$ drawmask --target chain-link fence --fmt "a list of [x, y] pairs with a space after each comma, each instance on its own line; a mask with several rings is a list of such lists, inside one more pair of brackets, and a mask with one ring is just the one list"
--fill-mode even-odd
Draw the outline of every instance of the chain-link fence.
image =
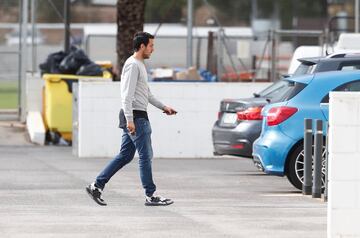
[[11, 18], [5, 23], [1, 23], [0, 28], [0, 113], [0, 118], [11, 117], [11, 115], [17, 115], [17, 110], [19, 106], [19, 67], [20, 47], [19, 49], [20, 36], [19, 32], [21, 16], [20, 6], [21, 1], [3, 0], [0, 14], [10, 8], [12, 9], [17, 8], [20, 10], [12, 12]]

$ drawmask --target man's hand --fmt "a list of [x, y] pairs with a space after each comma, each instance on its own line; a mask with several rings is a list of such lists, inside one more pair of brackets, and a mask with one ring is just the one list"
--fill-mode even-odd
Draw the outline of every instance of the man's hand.
[[134, 135], [135, 133], [135, 126], [134, 122], [127, 122], [127, 129], [129, 130], [130, 134]]
[[163, 112], [167, 114], [168, 115], [173, 115], [177, 114], [177, 111], [170, 107], [166, 106], [163, 108]]

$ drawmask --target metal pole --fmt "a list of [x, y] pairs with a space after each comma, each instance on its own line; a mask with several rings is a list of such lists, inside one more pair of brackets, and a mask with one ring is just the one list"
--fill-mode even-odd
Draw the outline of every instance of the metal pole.
[[27, 35], [28, 13], [28, 0], [23, 0], [22, 5], [22, 17], [20, 33], [21, 37], [20, 48], [21, 48], [20, 69], [20, 121], [25, 123], [26, 119], [26, 113], [27, 109], [26, 100], [26, 82], [27, 60]]
[[217, 33], [217, 77], [218, 81], [221, 81], [222, 72], [223, 62], [223, 47], [222, 43], [223, 39], [223, 30], [224, 29], [220, 28]]
[[[256, 29], [255, 24], [257, 23], [255, 23], [257, 19], [258, 13], [258, 5], [257, 0], [252, 0], [251, 3], [251, 10], [252, 14], [251, 15], [251, 19], [252, 29]], [[253, 55], [252, 58], [252, 82], [255, 82], [256, 78], [256, 55]]]
[[[292, 21], [292, 29], [295, 30], [298, 28], [298, 1], [296, 0], [292, 0], [292, 12], [293, 16]], [[294, 36], [292, 37], [293, 47], [296, 48], [298, 43], [297, 44], [297, 40], [296, 36]]]
[[65, 0], [64, 12], [65, 28], [65, 40], [64, 51], [68, 53], [70, 49], [70, 20], [71, 16], [70, 11], [70, 0]]
[[271, 34], [271, 42], [272, 40], [271, 55], [270, 59], [271, 61], [271, 81], [274, 82], [276, 78], [276, 51], [277, 37], [274, 29], [273, 31], [272, 29]]
[[325, 44], [325, 34], [323, 34], [319, 36], [318, 40], [320, 48], [320, 56], [322, 56], [327, 52], [324, 52], [324, 47], [323, 47]]
[[302, 191], [304, 195], [311, 195], [312, 183], [312, 142], [313, 144], [312, 137], [312, 119], [305, 119], [304, 122], [304, 182], [302, 187]]
[[17, 104], [18, 112], [18, 117], [20, 117], [21, 111], [21, 88], [20, 88], [22, 76], [22, 66], [21, 61], [22, 57], [21, 46], [21, 36], [22, 18], [23, 0], [18, 0], [19, 6], [19, 14], [18, 12], [19, 18], [18, 26], [19, 28], [19, 42], [17, 54], [18, 54], [18, 83], [19, 87], [18, 92], [18, 106]]
[[200, 68], [200, 61], [201, 57], [200, 59], [201, 49], [201, 44], [202, 38], [200, 37], [199, 36], [197, 40], [196, 53], [196, 68]]
[[32, 33], [32, 73], [33, 75], [36, 70], [36, 66], [37, 64], [36, 59], [36, 46], [35, 42], [36, 32], [36, 12], [37, 0], [32, 0], [31, 3], [31, 15]]
[[354, 13], [355, 19], [355, 33], [359, 33], [359, 0], [355, 0], [355, 9], [354, 7], [355, 15]]
[[193, 19], [193, 0], [188, 0], [187, 3], [188, 7], [187, 5], [187, 67], [191, 67], [193, 65], [192, 58], [193, 47], [192, 44], [192, 37]]
[[316, 120], [315, 144], [314, 159], [314, 178], [312, 190], [312, 197], [315, 198], [321, 198], [321, 194], [322, 180], [321, 181], [322, 175], [322, 160], [323, 140], [323, 125], [322, 120]]
[[211, 31], [209, 31], [208, 34], [208, 39], [207, 54], [206, 69], [212, 73], [213, 74], [215, 74], [216, 70], [215, 71], [214, 53], [214, 33]]
[[258, 11], [258, 7], [257, 0], [252, 0], [251, 3], [251, 7], [252, 15], [251, 13], [252, 28], [255, 29], [254, 26], [255, 28], [255, 22], [257, 18], [258, 13], [257, 9]]
[[255, 82], [256, 80], [256, 57], [257, 59], [256, 55], [252, 55], [252, 65], [251, 69], [252, 77], [252, 82]]

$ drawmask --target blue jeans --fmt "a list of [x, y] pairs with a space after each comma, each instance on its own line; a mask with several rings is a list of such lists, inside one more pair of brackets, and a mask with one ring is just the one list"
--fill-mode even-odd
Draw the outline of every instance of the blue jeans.
[[136, 118], [134, 122], [135, 124], [136, 131], [135, 135], [131, 135], [125, 127], [122, 137], [121, 148], [119, 153], [105, 168], [98, 176], [96, 179], [96, 186], [103, 189], [105, 185], [117, 171], [130, 162], [131, 162], [134, 157], [135, 152], [137, 149], [139, 156], [139, 165], [141, 182], [147, 196], [152, 196], [156, 190], [156, 186], [153, 181], [152, 174], [152, 169], [151, 165], [153, 154], [151, 142], [151, 128], [150, 123], [147, 119], [143, 118]]

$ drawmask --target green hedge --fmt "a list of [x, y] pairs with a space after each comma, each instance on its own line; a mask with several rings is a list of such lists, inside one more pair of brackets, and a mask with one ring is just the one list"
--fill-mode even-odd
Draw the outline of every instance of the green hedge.
[[18, 83], [16, 82], [1, 82], [0, 80], [0, 109], [16, 109], [18, 106]]

